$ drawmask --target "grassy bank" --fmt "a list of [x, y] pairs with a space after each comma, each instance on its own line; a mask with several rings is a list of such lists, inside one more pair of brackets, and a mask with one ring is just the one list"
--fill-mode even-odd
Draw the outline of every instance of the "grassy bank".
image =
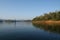
[[33, 24], [44, 25], [60, 25], [60, 21], [55, 21], [49, 20], [47, 21], [32, 21]]
[[43, 25], [49, 25], [60, 26], [60, 11], [56, 11], [58, 12], [53, 12], [45, 13], [44, 15], [38, 16], [34, 18], [33, 17], [32, 23], [38, 25], [36, 24]]

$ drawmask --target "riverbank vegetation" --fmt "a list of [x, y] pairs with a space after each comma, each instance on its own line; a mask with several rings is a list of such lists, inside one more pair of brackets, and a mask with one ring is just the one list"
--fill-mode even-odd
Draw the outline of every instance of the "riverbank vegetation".
[[40, 24], [43, 25], [41, 24], [46, 25], [60, 25], [60, 11], [55, 11], [57, 12], [52, 12], [46, 13], [43, 15], [36, 17], [32, 20], [32, 23], [36, 24]]
[[45, 14], [34, 18], [33, 21], [40, 21], [51, 20], [60, 20], [60, 11], [56, 11], [58, 12], [53, 12], [45, 13]]
[[32, 20], [32, 24], [36, 27], [50, 32], [59, 33], [60, 35], [60, 11], [56, 11], [58, 12], [50, 12], [40, 16], [36, 17]]

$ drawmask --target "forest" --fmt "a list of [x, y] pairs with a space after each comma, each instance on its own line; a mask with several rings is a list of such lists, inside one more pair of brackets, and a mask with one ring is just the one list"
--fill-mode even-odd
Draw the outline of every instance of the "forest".
[[56, 21], [60, 20], [60, 11], [56, 11], [54, 12], [44, 13], [44, 15], [41, 15], [34, 18], [33, 19], [32, 21], [44, 21], [51, 20]]

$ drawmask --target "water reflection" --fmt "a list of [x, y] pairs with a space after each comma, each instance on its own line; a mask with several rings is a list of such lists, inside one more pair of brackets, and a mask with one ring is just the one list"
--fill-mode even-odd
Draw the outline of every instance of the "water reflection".
[[55, 26], [57, 25], [42, 25], [34, 24], [32, 23], [34, 27], [42, 29], [46, 31], [47, 31], [55, 33], [59, 33], [60, 35], [60, 26], [59, 25]]
[[[33, 27], [31, 22], [5, 22], [1, 24], [0, 23], [1, 28], [0, 26], [0, 40], [11, 40], [9, 39], [14, 40], [19, 40], [17, 39], [24, 40], [48, 40], [51, 39], [49, 40], [53, 39], [55, 40], [56, 38], [56, 40], [60, 39], [60, 34], [54, 34], [46, 32], [42, 30], [37, 29], [34, 27]], [[35, 27], [43, 29], [44, 27], [43, 25], [41, 28], [40, 24], [38, 27], [38, 25]], [[47, 29], [46, 28], [45, 26], [45, 29], [46, 30], [49, 30]], [[35, 25], [34, 24], [34, 26], [35, 26]]]

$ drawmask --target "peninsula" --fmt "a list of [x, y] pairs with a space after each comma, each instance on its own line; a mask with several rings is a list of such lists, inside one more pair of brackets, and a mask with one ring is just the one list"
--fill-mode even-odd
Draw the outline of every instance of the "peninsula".
[[54, 26], [60, 25], [60, 11], [55, 11], [57, 12], [51, 12], [43, 14], [45, 15], [38, 16], [34, 18], [33, 18], [32, 22], [33, 24], [46, 25], [56, 25]]

